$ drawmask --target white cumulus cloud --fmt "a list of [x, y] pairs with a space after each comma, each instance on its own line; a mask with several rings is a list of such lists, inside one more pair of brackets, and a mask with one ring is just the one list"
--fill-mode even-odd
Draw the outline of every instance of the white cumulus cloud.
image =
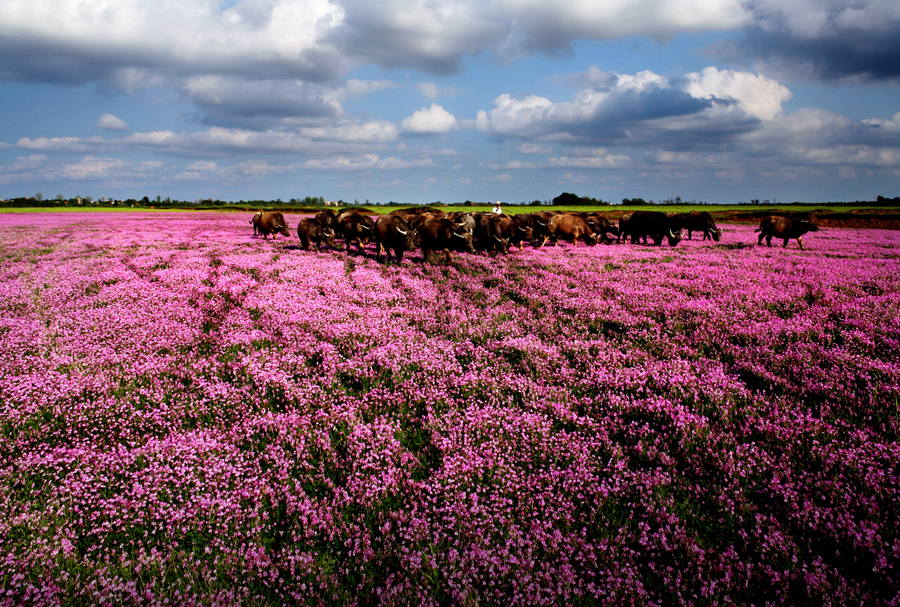
[[457, 118], [438, 104], [434, 103], [428, 108], [424, 108], [415, 112], [410, 116], [404, 119], [400, 125], [401, 129], [407, 132], [419, 134], [442, 134], [461, 128]]
[[96, 124], [97, 127], [109, 130], [120, 131], [124, 131], [129, 129], [129, 126], [122, 120], [112, 114], [106, 113], [101, 115]]

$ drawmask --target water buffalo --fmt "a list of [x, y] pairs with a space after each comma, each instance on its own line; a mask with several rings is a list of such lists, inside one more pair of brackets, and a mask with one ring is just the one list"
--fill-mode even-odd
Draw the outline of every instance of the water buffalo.
[[[266, 239], [269, 234], [273, 234], [273, 240], [277, 239], [277, 234], [281, 234], [287, 237], [291, 236], [290, 235], [287, 224], [281, 212], [263, 212], [259, 214], [259, 219], [254, 225], [255, 230]], [[254, 220], [257, 218], [254, 215]]]
[[337, 224], [336, 215], [332, 210], [328, 209], [324, 209], [318, 213], [314, 216], [320, 223], [323, 227], [328, 228], [334, 229]]
[[379, 218], [375, 226], [375, 240], [377, 247], [376, 257], [380, 259], [382, 251], [386, 252], [387, 259], [390, 260], [392, 249], [397, 263], [402, 261], [403, 252], [415, 250], [417, 243], [417, 234], [400, 216], [392, 215], [387, 215]]
[[337, 249], [334, 231], [330, 228], [323, 226], [321, 222], [315, 218], [305, 218], [298, 224], [297, 231], [298, 238], [300, 239], [302, 248], [308, 252], [311, 243], [315, 244], [315, 249], [318, 253], [323, 241], [333, 249]]
[[629, 233], [628, 226], [631, 219], [633, 215], [633, 212], [630, 212], [623, 215], [618, 221], [618, 228], [619, 232], [616, 241], [618, 244], [624, 237], [626, 240]]
[[[625, 223], [623, 236], [630, 235], [632, 244], [638, 243], [639, 238], [643, 237], [645, 244], [648, 237], [653, 239], [656, 246], [661, 246], [663, 238], [666, 237], [670, 246], [675, 246], [682, 240], [684, 229], [680, 226], [681, 220], [677, 217], [670, 217], [664, 213], [656, 211], [634, 211]], [[623, 229], [622, 220], [620, 220], [620, 233]]]
[[455, 224], [450, 219], [434, 217], [423, 223], [419, 229], [418, 234], [423, 254], [423, 262], [428, 261], [432, 252], [443, 251], [448, 263], [452, 262], [452, 250], [465, 250], [471, 253], [475, 252], [472, 237], [469, 233]]
[[812, 223], [807, 221], [774, 215], [763, 218], [759, 227], [755, 232], [761, 232], [757, 243], [761, 245], [764, 237], [771, 248], [772, 237], [783, 239], [783, 249], [788, 246], [789, 239], [793, 238], [797, 239], [800, 249], [803, 250], [803, 236], [808, 232], [819, 231], [818, 227]]
[[503, 237], [501, 225], [501, 216], [491, 213], [478, 212], [472, 214], [475, 221], [474, 236], [475, 241], [480, 249], [488, 251], [508, 252], [509, 240]]
[[516, 223], [520, 231], [519, 236], [529, 240], [534, 246], [538, 241], [542, 242], [549, 234], [546, 224], [532, 213], [520, 213], [511, 217]]
[[710, 213], [703, 211], [690, 211], [685, 217], [683, 226], [687, 231], [689, 240], [692, 239], [692, 235], [693, 231], [703, 231], [703, 240], [711, 239], [719, 243], [723, 231], [717, 227]]
[[551, 237], [557, 245], [560, 238], [564, 240], [571, 241], [574, 245], [580, 239], [590, 245], [595, 245], [599, 239], [592, 229], [585, 218], [577, 214], [560, 214], [553, 217], [550, 222], [550, 229]]
[[614, 225], [603, 215], [597, 212], [594, 212], [583, 215], [590, 227], [597, 236], [599, 241], [605, 243], [611, 243], [613, 238], [608, 238], [608, 234], [612, 234], [618, 237], [619, 233], [618, 227]]
[[[507, 253], [510, 246], [518, 246], [519, 250], [522, 251], [523, 241], [532, 237], [532, 231], [528, 228], [523, 228], [516, 222], [512, 216], [503, 213], [495, 214], [500, 234], [500, 242], [499, 247], [502, 252]], [[502, 242], [506, 242], [504, 247]]]
[[[550, 237], [550, 221], [553, 215], [558, 214], [555, 212], [533, 212], [526, 215], [532, 219], [530, 220], [533, 233], [533, 244], [541, 249]], [[521, 217], [522, 215], [516, 216]]]
[[259, 222], [263, 213], [264, 212], [260, 211], [253, 216], [249, 223], [253, 225], [254, 237], [258, 236], [259, 232]]
[[337, 216], [337, 227], [336, 231], [340, 233], [344, 239], [346, 244], [347, 253], [350, 253], [351, 242], [355, 241], [360, 252], [365, 255], [364, 246], [374, 235], [375, 222], [369, 217], [356, 212], [344, 212]]
[[[534, 237], [532, 224], [533, 218], [528, 217], [526, 213], [521, 215], [509, 216], [503, 215], [509, 219], [502, 219], [501, 224], [502, 232], [505, 236], [509, 232], [508, 238], [510, 245], [517, 246], [522, 251], [524, 241], [532, 241]], [[508, 229], [506, 226], [507, 220], [511, 225]]]
[[472, 214], [464, 211], [457, 211], [446, 214], [446, 217], [467, 231], [474, 239], [474, 232], [476, 223]]

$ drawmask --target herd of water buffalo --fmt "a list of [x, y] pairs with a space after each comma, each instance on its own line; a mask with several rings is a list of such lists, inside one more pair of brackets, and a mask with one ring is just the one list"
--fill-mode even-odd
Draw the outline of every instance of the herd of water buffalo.
[[[708, 212], [666, 213], [655, 211], [636, 211], [623, 215], [616, 226], [600, 213], [542, 211], [512, 215], [498, 213], [403, 209], [375, 219], [355, 211], [334, 212], [325, 210], [300, 222], [296, 230], [303, 249], [309, 251], [311, 244], [318, 251], [323, 242], [337, 250], [336, 238], [342, 238], [349, 254], [352, 242], [365, 255], [364, 245], [371, 241], [375, 242], [379, 259], [383, 251], [390, 260], [392, 251], [395, 261], [401, 261], [404, 252], [421, 248], [425, 262], [435, 253], [443, 252], [448, 262], [452, 261], [452, 251], [474, 252], [478, 250], [506, 253], [512, 245], [522, 248], [526, 241], [536, 248], [563, 240], [575, 243], [580, 240], [588, 244], [620, 242], [629, 238], [632, 244], [651, 241], [660, 247], [664, 239], [673, 247], [686, 236], [691, 240], [694, 232], [703, 232], [703, 240], [720, 241], [722, 232]], [[785, 248], [791, 238], [797, 239], [801, 249], [803, 235], [819, 228], [810, 222], [774, 215], [763, 219], [758, 227], [760, 245], [765, 238], [769, 247], [773, 238], [783, 239]], [[289, 227], [282, 214], [277, 212], [257, 212], [251, 220], [255, 235], [290, 236]]]

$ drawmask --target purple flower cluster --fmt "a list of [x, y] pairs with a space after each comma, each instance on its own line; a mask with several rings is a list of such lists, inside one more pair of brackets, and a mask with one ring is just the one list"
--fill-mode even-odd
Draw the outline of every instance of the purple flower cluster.
[[224, 214], [0, 215], [0, 605], [492, 604], [557, 605], [897, 604], [900, 580], [900, 236], [898, 232], [825, 229], [807, 239], [808, 250], [756, 247], [753, 226], [726, 226], [722, 243], [684, 241], [676, 247], [559, 245], [496, 256], [458, 254], [453, 264], [422, 264], [416, 251], [399, 265], [341, 252], [304, 253], [292, 240], [253, 240], [245, 218]]

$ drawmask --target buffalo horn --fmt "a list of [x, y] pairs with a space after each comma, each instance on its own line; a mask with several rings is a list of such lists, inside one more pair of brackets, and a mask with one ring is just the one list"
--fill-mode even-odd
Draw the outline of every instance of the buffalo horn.
[[408, 232], [403, 230], [397, 229], [398, 233], [405, 236], [407, 233]]

